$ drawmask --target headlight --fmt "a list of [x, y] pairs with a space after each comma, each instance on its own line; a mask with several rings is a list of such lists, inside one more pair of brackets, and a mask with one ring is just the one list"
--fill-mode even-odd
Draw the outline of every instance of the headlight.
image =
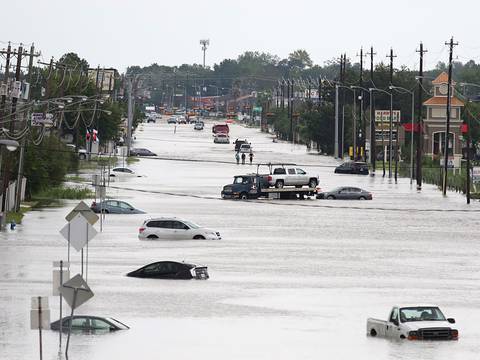
[[408, 334], [408, 339], [411, 340], [418, 340], [418, 332], [416, 331], [410, 331]]

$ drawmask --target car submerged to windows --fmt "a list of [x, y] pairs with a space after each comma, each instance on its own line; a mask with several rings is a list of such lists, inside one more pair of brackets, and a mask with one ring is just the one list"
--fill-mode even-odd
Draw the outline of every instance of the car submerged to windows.
[[169, 261], [160, 261], [142, 267], [127, 274], [130, 277], [164, 279], [180, 279], [184, 280], [193, 279], [205, 280], [209, 278], [208, 270], [207, 266], [184, 263]]
[[124, 167], [115, 167], [117, 168], [113, 168], [110, 172], [110, 177], [140, 177], [142, 176], [138, 175], [132, 170], [128, 168]]
[[188, 240], [192, 239], [197, 240], [221, 240], [221, 236], [219, 232], [201, 226], [189, 221], [173, 217], [161, 217], [159, 218], [154, 218], [145, 220], [139, 230], [138, 238], [141, 240], [150, 239], [181, 240]]
[[364, 162], [357, 162], [349, 161], [351, 162], [346, 162], [336, 167], [334, 173], [339, 174], [351, 174], [368, 175], [369, 173], [368, 164]]
[[317, 199], [321, 199], [336, 200], [334, 199], [343, 200], [372, 200], [373, 197], [371, 193], [365, 190], [355, 187], [339, 187], [335, 189], [327, 192], [322, 192], [317, 194]]
[[100, 202], [93, 202], [90, 209], [96, 213], [102, 212], [108, 214], [108, 213], [113, 214], [144, 214], [145, 212], [141, 210], [135, 208], [127, 202], [116, 200], [107, 200]]
[[[85, 333], [98, 334], [105, 333], [113, 331], [122, 330], [126, 330], [130, 328], [123, 323], [113, 318], [109, 317], [104, 317], [85, 315], [74, 315], [72, 322], [72, 332], [77, 333]], [[68, 331], [70, 324], [70, 315], [61, 319], [62, 325], [62, 332]], [[60, 320], [56, 321], [51, 323], [50, 326], [51, 330], [60, 331]]]

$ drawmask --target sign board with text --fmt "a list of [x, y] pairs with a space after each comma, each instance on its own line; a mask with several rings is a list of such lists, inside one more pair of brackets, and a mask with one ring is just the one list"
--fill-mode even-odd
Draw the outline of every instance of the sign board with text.
[[[388, 123], [390, 122], [390, 110], [375, 110], [375, 121], [378, 122], [383, 122], [381, 121]], [[400, 110], [393, 110], [392, 115], [393, 113], [393, 123], [400, 121], [400, 117], [401, 115]]]
[[472, 178], [472, 182], [477, 184], [480, 183], [480, 167], [478, 166], [474, 166], [471, 171]]

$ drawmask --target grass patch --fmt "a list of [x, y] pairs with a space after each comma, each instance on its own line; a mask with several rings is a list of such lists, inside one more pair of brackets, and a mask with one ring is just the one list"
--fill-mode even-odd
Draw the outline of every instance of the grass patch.
[[136, 163], [140, 161], [141, 160], [136, 157], [131, 156], [126, 158], [126, 163], [129, 165], [133, 163]]
[[54, 187], [46, 189], [40, 192], [33, 197], [36, 199], [79, 199], [92, 198], [94, 194], [90, 189], [86, 188], [73, 188], [62, 186], [57, 186], [59, 187]]
[[87, 180], [84, 177], [75, 175], [73, 176], [66, 176], [65, 181], [72, 182], [84, 182]]
[[14, 221], [16, 224], [20, 224], [26, 212], [27, 212], [32, 209], [31, 208], [30, 206], [21, 206], [19, 211], [17, 212], [8, 212], [6, 218], [6, 223], [10, 223]]

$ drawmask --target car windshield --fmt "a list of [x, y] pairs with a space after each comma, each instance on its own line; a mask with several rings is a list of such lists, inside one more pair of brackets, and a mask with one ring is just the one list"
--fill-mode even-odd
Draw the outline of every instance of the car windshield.
[[125, 327], [125, 328], [129, 328], [128, 326], [117, 320], [113, 318], [107, 318], [108, 320], [109, 321], [115, 325], [120, 328]]
[[187, 225], [192, 229], [196, 229], [200, 228], [200, 226], [192, 222], [188, 221], [183, 221], [183, 223]]
[[400, 308], [400, 322], [426, 321], [445, 321], [445, 317], [438, 307], [409, 307], [405, 308]]

